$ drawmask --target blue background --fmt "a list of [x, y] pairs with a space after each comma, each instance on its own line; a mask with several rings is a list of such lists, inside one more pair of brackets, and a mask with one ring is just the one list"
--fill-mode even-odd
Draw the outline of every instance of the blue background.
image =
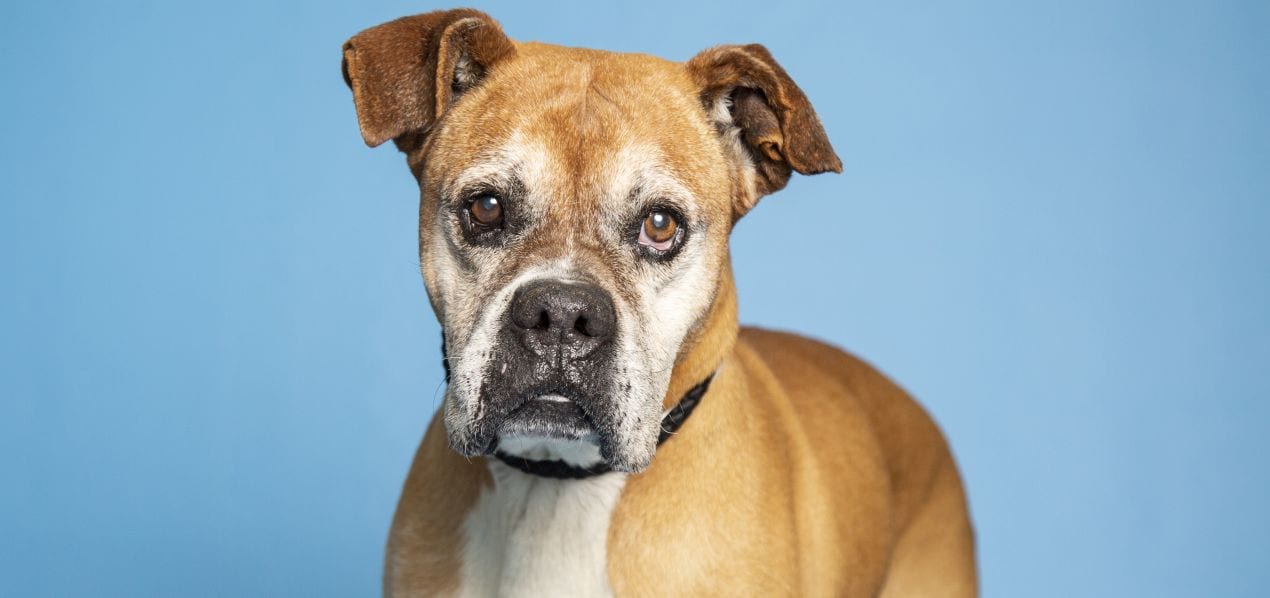
[[[946, 429], [965, 474], [979, 535], [983, 589], [987, 596], [1255, 596], [1270, 583], [1269, 467], [1270, 375], [1270, 4], [1262, 2], [848, 3], [643, 3], [484, 4], [513, 37], [687, 59], [708, 44], [757, 41], [766, 44], [812, 98], [846, 166], [845, 175], [797, 179], [743, 221], [733, 242], [744, 321], [809, 333], [859, 352], [918, 395]], [[342, 41], [364, 27], [433, 7], [420, 3], [155, 2], [5, 2], [0, 9], [0, 291], [0, 596], [364, 596], [377, 594], [382, 543], [408, 461], [440, 394], [438, 330], [414, 266], [417, 189], [395, 149], [363, 147], [338, 66]]]

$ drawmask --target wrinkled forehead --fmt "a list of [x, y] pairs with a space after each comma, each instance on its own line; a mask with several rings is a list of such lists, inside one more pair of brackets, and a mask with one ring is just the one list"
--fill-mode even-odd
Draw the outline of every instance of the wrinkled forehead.
[[430, 182], [448, 188], [470, 183], [474, 179], [521, 179], [501, 182], [535, 185], [534, 193], [560, 201], [578, 202], [599, 201], [607, 194], [629, 192], [622, 187], [668, 187], [647, 192], [691, 195], [698, 208], [726, 207], [728, 178], [721, 146], [681, 65], [647, 56], [531, 44], [520, 44], [516, 58], [498, 66], [485, 83], [460, 100], [438, 130], [425, 175]]

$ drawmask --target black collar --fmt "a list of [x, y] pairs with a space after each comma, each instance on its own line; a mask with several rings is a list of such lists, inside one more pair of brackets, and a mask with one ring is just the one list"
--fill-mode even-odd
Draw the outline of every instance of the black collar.
[[[588, 467], [576, 466], [560, 460], [533, 460], [511, 455], [499, 450], [493, 455], [509, 466], [529, 474], [554, 479], [583, 479], [608, 473], [613, 470], [604, 461]], [[700, 402], [708, 389], [714, 375], [712, 374], [690, 389], [676, 405], [661, 420], [661, 430], [657, 443], [658, 447], [678, 431]]]

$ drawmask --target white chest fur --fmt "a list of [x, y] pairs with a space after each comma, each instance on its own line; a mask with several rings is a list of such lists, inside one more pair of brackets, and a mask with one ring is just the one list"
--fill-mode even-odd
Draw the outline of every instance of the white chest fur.
[[625, 482], [625, 474], [612, 473], [580, 480], [555, 480], [528, 475], [491, 458], [490, 467], [495, 486], [484, 490], [464, 524], [464, 545], [460, 596], [470, 597], [555, 596], [606, 596], [612, 594], [607, 577], [606, 542], [612, 512]]

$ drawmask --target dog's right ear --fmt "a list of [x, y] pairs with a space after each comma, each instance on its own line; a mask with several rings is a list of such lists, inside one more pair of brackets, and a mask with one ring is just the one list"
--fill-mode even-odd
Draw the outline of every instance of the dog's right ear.
[[409, 151], [418, 145], [443, 114], [461, 94], [479, 84], [493, 65], [515, 53], [515, 48], [496, 21], [484, 13], [470, 9], [455, 9], [405, 17], [362, 31], [344, 43], [342, 68], [345, 81], [352, 90], [361, 133], [367, 145], [375, 147], [392, 138], [402, 151]]

